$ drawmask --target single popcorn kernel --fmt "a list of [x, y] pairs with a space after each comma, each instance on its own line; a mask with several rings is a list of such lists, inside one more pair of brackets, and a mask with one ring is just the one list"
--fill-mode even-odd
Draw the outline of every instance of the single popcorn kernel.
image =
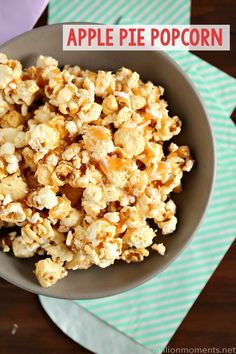
[[71, 201], [66, 198], [58, 197], [57, 200], [57, 204], [50, 209], [49, 214], [50, 217], [57, 220], [63, 220], [67, 217], [71, 210]]
[[39, 282], [42, 287], [47, 287], [51, 286], [57, 282], [60, 279], [64, 278], [67, 274], [67, 272], [62, 266], [58, 264], [53, 262], [50, 258], [46, 258], [48, 259], [41, 260], [36, 263], [35, 274]]
[[13, 77], [13, 70], [11, 68], [6, 65], [2, 64], [0, 64], [0, 89], [5, 89], [10, 82], [12, 81]]
[[13, 155], [15, 151], [15, 147], [14, 144], [6, 142], [6, 143], [1, 146], [0, 147], [0, 156], [7, 155]]
[[134, 155], [138, 155], [142, 153], [145, 147], [145, 140], [141, 133], [137, 129], [121, 128], [117, 130], [117, 131], [114, 135], [114, 141], [116, 145], [122, 147], [128, 154], [132, 156]]
[[135, 111], [141, 109], [146, 106], [146, 101], [144, 97], [135, 95], [133, 96], [131, 96], [131, 108]]
[[0, 194], [5, 195], [3, 196], [10, 195], [13, 201], [20, 201], [27, 197], [29, 190], [28, 186], [25, 180], [20, 176], [16, 173], [13, 174], [8, 176], [4, 178], [0, 181]]
[[70, 88], [69, 85], [67, 85], [62, 89], [60, 90], [57, 97], [57, 101], [59, 105], [64, 103], [68, 103], [72, 98], [73, 96], [73, 92]]
[[35, 207], [40, 210], [45, 209], [43, 208], [49, 209], [53, 208], [58, 202], [55, 192], [53, 191], [51, 187], [47, 186], [45, 186], [37, 192], [33, 199], [35, 203]]
[[0, 246], [4, 252], [12, 251], [15, 257], [21, 258], [42, 257], [35, 265], [34, 273], [41, 287], [50, 287], [67, 275], [69, 270], [85, 270], [93, 266], [105, 268], [117, 262], [142, 262], [149, 255], [150, 248], [164, 256], [167, 250], [163, 243], [154, 243], [159, 237], [158, 231], [164, 235], [172, 234], [177, 226], [176, 206], [172, 199], [172, 193], [182, 192], [182, 176], [191, 170], [194, 163], [188, 145], [179, 146], [170, 140], [181, 132], [182, 122], [178, 116], [170, 117], [166, 101], [162, 97], [165, 89], [150, 82], [143, 82], [138, 73], [124, 67], [115, 72], [100, 70], [96, 72], [75, 66], [65, 65], [62, 69], [55, 58], [40, 55], [35, 66], [22, 69], [20, 61], [8, 59], [6, 55], [0, 53], [0, 228], [17, 227], [20, 231], [7, 233], [0, 241]]
[[103, 109], [103, 112], [107, 115], [113, 113], [113, 112], [118, 110], [118, 104], [116, 99], [114, 95], [109, 95], [108, 97], [104, 98], [102, 105]]
[[11, 223], [16, 223], [25, 221], [26, 217], [26, 215], [20, 203], [18, 202], [8, 204], [2, 211], [0, 208], [0, 220]]
[[127, 230], [123, 238], [123, 243], [127, 243], [130, 247], [141, 248], [145, 248], [151, 245], [152, 241], [155, 236], [153, 229], [147, 226], [142, 226], [142, 227], [135, 229], [131, 229], [131, 228]]
[[166, 251], [166, 248], [163, 243], [159, 243], [161, 244], [154, 244], [150, 247], [154, 250], [157, 251], [160, 255], [164, 256]]
[[100, 116], [102, 110], [102, 106], [96, 103], [93, 103], [90, 110], [89, 111], [85, 113], [82, 111], [78, 114], [83, 123], [89, 123], [93, 121], [96, 121]]
[[24, 120], [21, 114], [17, 111], [13, 110], [5, 114], [1, 119], [0, 123], [3, 128], [8, 128], [12, 127], [13, 128], [17, 128], [19, 125], [24, 123]]
[[27, 132], [27, 136], [28, 144], [36, 151], [45, 153], [51, 149], [55, 148], [59, 145], [60, 139], [59, 131], [52, 127], [52, 126], [45, 123], [43, 123], [33, 127]]

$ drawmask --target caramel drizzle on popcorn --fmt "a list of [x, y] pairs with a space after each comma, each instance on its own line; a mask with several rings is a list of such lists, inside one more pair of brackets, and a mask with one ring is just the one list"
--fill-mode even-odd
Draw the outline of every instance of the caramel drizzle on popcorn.
[[[113, 264], [115, 260], [122, 260], [128, 263], [143, 261], [149, 254], [149, 246], [163, 256], [166, 250], [162, 243], [154, 243], [158, 237], [156, 232], [149, 224], [150, 219], [164, 235], [172, 233], [176, 227], [176, 207], [171, 198], [171, 193], [182, 191], [181, 180], [184, 172], [192, 169], [193, 163], [188, 146], [179, 146], [169, 141], [181, 131], [181, 121], [177, 116], [169, 117], [167, 103], [162, 97], [165, 89], [150, 82], [143, 82], [138, 73], [124, 67], [115, 72], [99, 70], [95, 72], [67, 65], [60, 69], [56, 59], [40, 55], [35, 66], [24, 69], [19, 61], [8, 59], [5, 54], [0, 54], [0, 226], [4, 235], [1, 239], [0, 245], [5, 253], [12, 250], [16, 257], [27, 258], [39, 254], [43, 258], [35, 264], [35, 274], [40, 284], [44, 287], [51, 286], [68, 274], [68, 270], [87, 269], [93, 265], [105, 268]], [[18, 232], [12, 232], [12, 227], [18, 227]], [[169, 152], [164, 153], [164, 142]]]

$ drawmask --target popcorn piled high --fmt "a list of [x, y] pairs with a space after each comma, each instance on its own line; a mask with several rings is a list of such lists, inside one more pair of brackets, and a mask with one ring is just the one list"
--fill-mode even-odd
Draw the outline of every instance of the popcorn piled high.
[[[143, 261], [149, 254], [149, 245], [161, 255], [165, 255], [165, 245], [155, 243], [156, 232], [150, 225], [150, 220], [156, 224], [156, 230], [160, 230], [163, 235], [170, 234], [175, 230], [177, 221], [175, 204], [170, 197], [171, 192], [181, 192], [181, 181], [184, 171], [190, 171], [193, 165], [188, 146], [179, 146], [168, 141], [181, 132], [181, 120], [176, 116], [172, 117], [168, 116], [167, 103], [161, 97], [164, 92], [163, 88], [150, 82], [142, 82], [138, 73], [122, 67], [115, 73], [102, 71], [94, 72], [82, 69], [78, 66], [66, 66], [61, 70], [56, 60], [51, 57], [39, 56], [36, 65], [23, 70], [20, 61], [8, 59], [4, 54], [0, 54], [0, 228], [4, 229], [0, 243], [4, 252], [12, 251], [16, 257], [27, 258], [37, 254], [43, 257], [36, 264], [35, 274], [42, 287], [48, 287], [67, 275], [68, 270], [87, 269], [94, 264], [103, 268], [110, 266], [117, 260], [122, 260], [128, 263]], [[9, 229], [16, 226], [18, 231]]]

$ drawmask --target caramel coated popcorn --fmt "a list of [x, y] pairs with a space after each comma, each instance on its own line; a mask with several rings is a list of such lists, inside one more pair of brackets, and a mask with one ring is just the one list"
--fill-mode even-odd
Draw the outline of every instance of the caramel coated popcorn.
[[[79, 66], [59, 68], [56, 60], [50, 57], [39, 56], [36, 66], [23, 69], [20, 61], [8, 59], [4, 54], [0, 54], [0, 228], [4, 229], [0, 244], [4, 252], [12, 251], [16, 257], [27, 258], [38, 254], [43, 258], [35, 264], [35, 274], [42, 287], [49, 287], [67, 275], [68, 270], [87, 269], [93, 265], [104, 268], [110, 266], [117, 260], [128, 262], [142, 262], [152, 249], [164, 256], [166, 249], [163, 243], [156, 243], [159, 234], [166, 235], [175, 232], [177, 221], [176, 206], [171, 197], [171, 193], [177, 193], [182, 191], [181, 181], [184, 172], [192, 169], [193, 163], [188, 146], [178, 146], [170, 140], [181, 131], [181, 121], [177, 116], [169, 117], [167, 103], [162, 97], [165, 89], [150, 82], [142, 82], [138, 73], [126, 68], [113, 72], [82, 70]], [[15, 226], [17, 231], [7, 230]]]

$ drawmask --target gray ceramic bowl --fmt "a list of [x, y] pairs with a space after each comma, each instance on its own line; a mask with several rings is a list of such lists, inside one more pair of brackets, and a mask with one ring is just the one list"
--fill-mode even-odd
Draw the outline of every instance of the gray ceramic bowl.
[[86, 299], [104, 297], [128, 290], [141, 284], [162, 271], [179, 255], [196, 230], [206, 210], [211, 193], [214, 179], [215, 161], [213, 136], [206, 111], [193, 85], [180, 67], [176, 64], [163, 52], [141, 52], [130, 51], [96, 52], [62, 51], [62, 25], [58, 24], [38, 28], [19, 36], [0, 47], [0, 51], [6, 53], [9, 57], [18, 59], [26, 66], [33, 65], [39, 54], [50, 55], [59, 60], [60, 64], [77, 64], [84, 68], [112, 70], [125, 66], [137, 71], [144, 80], [150, 80], [157, 84], [161, 84], [165, 89], [165, 97], [169, 103], [170, 113], [179, 115], [183, 121], [183, 128], [181, 134], [174, 140], [179, 144], [185, 144], [189, 145], [196, 161], [194, 168], [190, 173], [186, 173], [183, 182], [184, 189], [182, 193], [173, 197], [177, 205], [177, 211], [178, 223], [176, 232], [172, 235], [160, 237], [159, 242], [164, 241], [167, 248], [167, 253], [163, 258], [155, 253], [151, 254], [144, 262], [136, 264], [128, 264], [118, 261], [112, 266], [105, 269], [93, 267], [86, 271], [70, 271], [68, 276], [50, 288], [44, 288], [40, 287], [33, 273], [34, 265], [34, 260], [30, 259], [25, 260], [16, 258], [9, 254], [5, 254], [0, 251], [0, 276], [12, 283], [20, 287], [35, 293], [65, 299]]

